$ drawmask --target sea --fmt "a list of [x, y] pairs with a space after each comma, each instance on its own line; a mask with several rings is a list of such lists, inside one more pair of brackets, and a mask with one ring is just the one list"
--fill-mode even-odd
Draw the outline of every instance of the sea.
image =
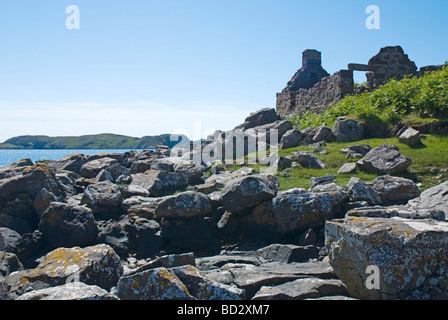
[[[108, 152], [120, 153], [124, 153], [131, 150], [131, 149], [25, 149], [0, 149], [0, 167], [8, 165], [12, 163], [20, 160], [29, 158], [34, 162], [44, 160], [58, 160], [70, 154], [76, 153], [80, 153], [86, 155], [90, 155]], [[132, 149], [133, 150], [139, 151], [139, 149]]]

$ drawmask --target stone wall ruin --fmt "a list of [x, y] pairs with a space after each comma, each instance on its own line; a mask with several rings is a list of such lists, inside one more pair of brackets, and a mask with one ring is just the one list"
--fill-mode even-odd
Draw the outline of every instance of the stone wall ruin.
[[[307, 111], [315, 113], [319, 113], [340, 101], [344, 96], [352, 94], [357, 94], [367, 90], [370, 91], [374, 90], [389, 80], [393, 78], [400, 80], [406, 75], [418, 75], [417, 68], [414, 62], [410, 60], [408, 56], [400, 46], [382, 48], [379, 53], [370, 59], [367, 65], [352, 63], [348, 64], [348, 70], [341, 70], [330, 76], [321, 66], [321, 53], [316, 50], [304, 50], [302, 60], [302, 66], [288, 83], [281, 93], [277, 93], [277, 100], [276, 104], [277, 112], [281, 117], [285, 117], [293, 113], [302, 114]], [[361, 71], [366, 72], [367, 82], [357, 87], [355, 92], [354, 86], [353, 71]]]

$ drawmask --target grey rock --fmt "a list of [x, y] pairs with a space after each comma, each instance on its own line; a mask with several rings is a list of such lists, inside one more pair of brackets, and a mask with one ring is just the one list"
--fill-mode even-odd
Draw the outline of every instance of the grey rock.
[[34, 269], [18, 271], [10, 274], [5, 280], [4, 287], [10, 299], [14, 299], [27, 292], [61, 285], [78, 280], [88, 285], [96, 285], [106, 290], [110, 290], [117, 282], [119, 278], [123, 273], [123, 266], [119, 258], [110, 246], [102, 244], [100, 245], [83, 248], [78, 247], [68, 248], [59, 248], [52, 251], [44, 256], [38, 266]]
[[16, 271], [18, 271], [23, 270], [23, 265], [15, 254], [3, 251], [0, 251], [0, 286], [7, 276]]
[[131, 185], [136, 185], [142, 187], [150, 192], [151, 196], [158, 197], [164, 196], [175, 192], [184, 190], [188, 185], [188, 181], [185, 176], [179, 173], [174, 172], [170, 172], [155, 170], [150, 170], [143, 173], [132, 175], [133, 179]]
[[347, 188], [350, 196], [350, 200], [354, 202], [357, 201], [365, 201], [372, 205], [382, 204], [382, 201], [378, 193], [368, 184], [359, 178], [353, 176], [348, 183]]
[[317, 193], [310, 193], [306, 192], [290, 193], [284, 192], [280, 194], [272, 200], [266, 201], [256, 207], [248, 214], [241, 218], [241, 227], [246, 238], [250, 238], [270, 240], [302, 233], [311, 227], [323, 226], [326, 221], [337, 217], [341, 208], [343, 203], [347, 200], [348, 196], [344, 191], [337, 191]]
[[357, 164], [355, 163], [346, 163], [340, 167], [338, 171], [338, 174], [348, 174], [355, 173], [357, 170]]
[[0, 251], [9, 252], [13, 252], [11, 251], [16, 245], [16, 244], [20, 237], [20, 234], [15, 231], [5, 227], [0, 227]]
[[276, 286], [263, 286], [251, 300], [301, 300], [313, 298], [313, 299], [332, 296], [345, 296], [349, 295], [347, 290], [342, 281], [337, 279], [302, 278], [304, 279], [299, 279]]
[[93, 300], [98, 301], [119, 300], [119, 298], [111, 294], [105, 290], [97, 286], [87, 285], [81, 282], [75, 282], [62, 285], [44, 289], [31, 291], [20, 296], [15, 300], [50, 300], [63, 301], [67, 300], [78, 301], [88, 301]]
[[383, 144], [373, 149], [363, 158], [357, 162], [359, 168], [364, 171], [371, 173], [388, 174], [392, 174], [401, 172], [407, 169], [412, 163], [412, 159], [406, 157], [400, 153], [398, 147], [393, 145]]
[[53, 202], [42, 215], [39, 225], [39, 230], [41, 231], [46, 242], [51, 248], [65, 247], [84, 246], [92, 245], [95, 242], [98, 235], [98, 230], [96, 221], [90, 209], [82, 206], [71, 206], [64, 203]]
[[108, 218], [109, 217], [113, 217], [122, 213], [121, 208], [122, 203], [123, 199], [121, 192], [117, 185], [109, 181], [103, 181], [88, 186], [85, 191], [82, 198], [81, 203], [82, 205], [86, 205], [91, 208], [93, 212], [96, 216]]
[[321, 169], [325, 167], [324, 163], [317, 158], [314, 154], [313, 152], [303, 151], [299, 151], [292, 154], [293, 156], [293, 160], [297, 161], [302, 167], [307, 168], [312, 168]]
[[444, 182], [434, 187], [428, 189], [422, 192], [420, 196], [416, 198], [409, 201], [407, 207], [410, 209], [433, 209], [438, 210], [444, 213], [446, 221], [448, 218], [448, 182]]
[[264, 201], [274, 198], [278, 191], [279, 183], [276, 177], [272, 175], [262, 174], [247, 176], [231, 180], [226, 183], [222, 191], [220, 201], [225, 210], [235, 213], [243, 212], [251, 208]]
[[292, 148], [299, 146], [302, 139], [303, 139], [303, 135], [301, 131], [297, 129], [291, 129], [284, 134], [281, 139], [280, 146], [281, 149], [285, 149]]
[[421, 142], [420, 132], [412, 128], [408, 128], [407, 130], [402, 133], [399, 137], [399, 140], [400, 142], [411, 146], [414, 145], [420, 144]]
[[364, 126], [358, 122], [354, 120], [350, 119], [346, 119], [343, 117], [339, 117], [336, 121], [332, 129], [332, 133], [336, 138], [337, 142], [346, 142], [362, 140], [364, 137]]
[[[448, 265], [445, 260], [448, 253], [448, 239], [447, 235], [448, 225], [445, 221], [427, 220], [414, 220], [399, 218], [350, 218], [339, 224], [341, 237], [338, 242], [331, 242], [330, 261], [337, 276], [342, 280], [353, 297], [361, 299], [382, 299], [386, 300], [397, 299], [445, 299], [447, 295], [446, 279]], [[366, 272], [367, 268], [372, 265], [377, 267], [379, 272], [379, 289], [369, 290], [366, 284], [367, 278], [372, 274]]]
[[247, 299], [251, 299], [263, 286], [275, 286], [301, 278], [310, 277], [314, 277], [324, 279], [330, 279], [335, 278], [334, 271], [328, 262], [312, 261], [314, 262], [296, 263], [290, 263], [288, 264], [276, 262], [265, 263], [260, 266], [256, 266], [252, 264], [236, 263], [229, 263], [218, 269], [214, 269], [207, 271], [203, 271], [207, 278], [225, 284], [232, 285], [245, 290]]
[[210, 214], [213, 208], [209, 197], [205, 194], [193, 191], [188, 191], [161, 199], [155, 209], [155, 219], [170, 218], [189, 218], [199, 216], [206, 216]]
[[278, 120], [279, 118], [274, 108], [265, 108], [252, 113], [246, 118], [243, 126], [245, 130], [272, 123]]
[[410, 200], [416, 198], [420, 196], [421, 192], [415, 182], [412, 181], [412, 180], [400, 177], [386, 175], [375, 178], [371, 184], [373, 188], [380, 196], [383, 204], [406, 204]]

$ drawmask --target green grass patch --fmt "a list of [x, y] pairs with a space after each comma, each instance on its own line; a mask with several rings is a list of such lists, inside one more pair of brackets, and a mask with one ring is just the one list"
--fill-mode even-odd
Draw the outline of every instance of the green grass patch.
[[[399, 143], [398, 138], [376, 139], [367, 139], [355, 142], [341, 143], [334, 142], [328, 144], [323, 148], [327, 153], [322, 155], [316, 152], [316, 156], [325, 164], [325, 169], [313, 169], [298, 167], [290, 169], [288, 178], [281, 176], [279, 171], [276, 174], [280, 183], [280, 190], [287, 190], [293, 188], [309, 188], [309, 181], [311, 177], [316, 177], [328, 175], [332, 175], [336, 176], [336, 183], [341, 186], [346, 185], [352, 176], [356, 176], [367, 182], [370, 182], [380, 175], [366, 173], [359, 170], [353, 174], [337, 174], [338, 170], [344, 163], [357, 161], [357, 159], [346, 159], [346, 154], [339, 153], [339, 150], [347, 146], [361, 144], [367, 144], [374, 148], [382, 144], [392, 144], [397, 146], [402, 154], [414, 160], [413, 163], [406, 171], [395, 175], [410, 179], [421, 184], [420, 188], [422, 191], [448, 180], [448, 172], [444, 172], [448, 167], [448, 136], [422, 135], [422, 144], [411, 147], [405, 144]], [[265, 166], [261, 165], [234, 164], [226, 166], [226, 171], [234, 171], [244, 166], [254, 168], [257, 173]], [[289, 149], [279, 150], [279, 156], [287, 156], [296, 151], [313, 151], [313, 149], [304, 146]]]

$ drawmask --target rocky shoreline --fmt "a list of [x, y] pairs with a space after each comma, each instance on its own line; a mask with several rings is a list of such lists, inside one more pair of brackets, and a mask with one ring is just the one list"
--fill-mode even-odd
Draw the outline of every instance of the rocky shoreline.
[[[355, 168], [380, 175], [370, 184], [354, 176], [345, 187], [337, 186], [334, 176], [311, 177], [309, 189], [297, 188], [281, 191], [275, 172], [294, 166], [322, 168], [326, 166], [311, 152], [295, 152], [286, 157], [277, 157], [268, 152], [263, 161], [271, 171], [261, 172], [243, 165], [232, 173], [215, 162], [191, 162], [196, 154], [213, 151], [213, 158], [223, 161], [229, 157], [229, 134], [237, 137], [241, 134], [256, 142], [256, 151], [270, 150], [278, 144], [283, 149], [332, 141], [356, 141], [365, 137], [365, 128], [354, 120], [339, 118], [333, 128], [323, 127], [297, 130], [288, 121], [279, 119], [274, 109], [263, 109], [248, 116], [242, 125], [229, 132], [218, 132], [200, 146], [178, 149], [160, 146], [154, 151], [134, 151], [123, 154], [108, 153], [89, 156], [74, 154], [57, 161], [30, 162], [29, 158], [0, 168], [0, 299], [5, 300], [247, 300], [358, 299], [446, 299], [448, 292], [447, 278], [448, 240], [448, 181], [421, 193], [414, 181], [392, 175], [405, 169], [413, 162], [392, 145], [382, 145], [376, 148], [357, 144], [340, 151], [360, 160], [339, 169], [347, 173]], [[420, 134], [411, 128], [403, 128], [397, 135], [405, 143], [416, 144]], [[374, 290], [366, 284], [370, 274], [365, 272], [372, 266], [378, 271]], [[248, 146], [243, 154], [251, 153]]]

